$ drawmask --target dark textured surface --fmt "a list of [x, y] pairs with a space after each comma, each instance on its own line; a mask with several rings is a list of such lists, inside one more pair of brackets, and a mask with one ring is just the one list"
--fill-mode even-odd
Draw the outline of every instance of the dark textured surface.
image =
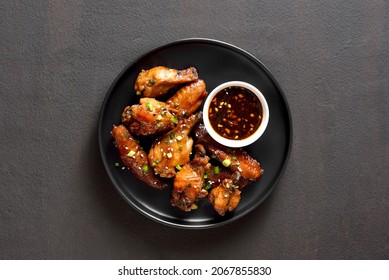
[[[0, 3], [1, 98], [0, 207], [0, 259], [190, 259], [194, 258], [239, 259], [389, 259], [389, 174], [389, 116], [388, 112], [389, 64], [389, 7], [385, 1], [296, 1], [292, 4], [281, 1], [185, 1], [36, 1], [4, 1]], [[134, 210], [117, 194], [103, 168], [97, 146], [97, 124], [100, 108], [109, 86], [124, 67], [146, 51], [165, 43], [188, 37], [205, 37], [225, 41], [243, 48], [258, 58], [271, 70], [283, 89], [289, 102], [294, 128], [293, 148], [287, 169], [276, 189], [265, 203], [239, 221], [219, 228], [201, 231], [186, 231], [167, 227], [147, 219]]]

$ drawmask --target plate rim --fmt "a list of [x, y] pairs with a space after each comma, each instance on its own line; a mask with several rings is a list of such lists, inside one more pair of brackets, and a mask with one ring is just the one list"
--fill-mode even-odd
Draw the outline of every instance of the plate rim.
[[[207, 229], [220, 227], [240, 219], [250, 213], [266, 200], [274, 190], [284, 174], [290, 158], [293, 141], [293, 126], [290, 108], [283, 90], [278, 82], [268, 68], [263, 63], [263, 62], [247, 51], [230, 43], [219, 40], [207, 38], [184, 38], [166, 43], [153, 48], [132, 60], [119, 72], [114, 80], [111, 84], [105, 96], [99, 112], [97, 138], [100, 155], [104, 168], [116, 190], [125, 201], [134, 209], [143, 215], [161, 224], [172, 227], [182, 229]], [[179, 224], [161, 219], [149, 213], [137, 205], [130, 199], [126, 195], [117, 184], [115, 179], [109, 170], [109, 167], [107, 162], [103, 155], [104, 151], [102, 136], [103, 117], [106, 106], [111, 97], [113, 90], [117, 85], [119, 81], [130, 68], [149, 55], [160, 50], [176, 45], [190, 43], [200, 43], [211, 44], [231, 49], [234, 51], [238, 51], [244, 55], [247, 56], [262, 68], [270, 78], [271, 82], [274, 84], [282, 98], [286, 111], [288, 119], [289, 139], [287, 143], [288, 146], [282, 166], [279, 171], [279, 174], [270, 188], [254, 205], [233, 218], [214, 223], [206, 224]]]

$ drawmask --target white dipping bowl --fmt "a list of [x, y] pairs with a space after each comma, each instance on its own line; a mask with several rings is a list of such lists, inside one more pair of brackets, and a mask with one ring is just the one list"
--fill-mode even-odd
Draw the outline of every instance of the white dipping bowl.
[[[222, 84], [218, 86], [208, 95], [204, 104], [203, 111], [203, 121], [206, 129], [210, 136], [219, 143], [225, 146], [234, 148], [247, 146], [255, 142], [262, 136], [266, 129], [269, 121], [269, 110], [267, 102], [265, 98], [261, 92], [257, 88], [250, 84], [245, 82], [239, 81], [231, 81]], [[225, 138], [215, 131], [210, 122], [209, 115], [209, 110], [211, 102], [218, 93], [223, 90], [231, 87], [238, 87], [243, 88], [249, 91], [255, 95], [258, 99], [261, 105], [262, 109], [262, 115], [261, 122], [259, 126], [256, 131], [246, 138], [237, 140]]]

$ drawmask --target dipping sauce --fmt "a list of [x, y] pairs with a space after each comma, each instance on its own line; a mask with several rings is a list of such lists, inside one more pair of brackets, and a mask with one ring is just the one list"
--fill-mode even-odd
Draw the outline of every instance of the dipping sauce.
[[247, 138], [253, 134], [257, 130], [261, 123], [262, 119], [262, 107], [260, 101], [252, 92], [245, 88], [232, 86], [224, 89], [217, 93], [211, 102], [209, 109], [209, 118], [212, 128], [220, 135], [225, 138], [233, 140], [239, 140]]

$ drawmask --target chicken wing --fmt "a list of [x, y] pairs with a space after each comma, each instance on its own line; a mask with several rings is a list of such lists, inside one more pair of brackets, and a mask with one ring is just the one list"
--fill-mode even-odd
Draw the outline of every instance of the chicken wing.
[[230, 179], [224, 179], [219, 185], [212, 189], [208, 197], [209, 202], [211, 203], [219, 215], [224, 216], [227, 211], [233, 211], [237, 206], [239, 204], [241, 191], [235, 187], [233, 181]]
[[128, 125], [129, 129], [132, 134], [139, 135], [150, 135], [162, 133], [172, 129], [174, 127], [174, 123], [176, 119], [170, 112], [167, 105], [163, 102], [158, 101], [153, 98], [141, 98], [138, 104], [126, 107], [122, 114], [122, 122]]
[[148, 70], [144, 70], [140, 72], [136, 80], [135, 86], [135, 90], [138, 94], [142, 94], [146, 97], [158, 97], [162, 96], [178, 85], [186, 83], [195, 81], [198, 79], [198, 75], [197, 71], [194, 67], [190, 67], [186, 69], [182, 70], [171, 69], [166, 67], [161, 66], [157, 66]]
[[176, 206], [182, 210], [188, 212], [194, 209], [198, 209], [196, 203], [201, 199], [207, 196], [208, 192], [203, 188], [204, 175], [206, 170], [210, 165], [208, 162], [210, 158], [205, 154], [205, 148], [201, 145], [196, 145], [196, 153], [194, 159], [190, 162], [184, 165], [180, 171], [176, 174], [174, 179], [172, 196], [171, 201], [172, 206]]
[[258, 162], [254, 159], [246, 152], [241, 148], [229, 148], [222, 145], [215, 141], [207, 132], [204, 125], [198, 125], [195, 130], [195, 137], [197, 141], [196, 143], [204, 145], [207, 151], [216, 159], [221, 162], [223, 166], [228, 167], [234, 171], [239, 171], [242, 176], [243, 177], [252, 181], [259, 180], [260, 176], [263, 174], [263, 170]]
[[217, 186], [220, 185], [223, 180], [227, 179], [231, 179], [233, 182], [235, 187], [242, 189], [251, 183], [253, 181], [243, 178], [241, 175], [239, 171], [232, 171], [231, 169], [221, 166], [212, 166], [206, 171], [204, 183], [206, 189], [208, 190]]
[[201, 80], [196, 81], [184, 86], [177, 91], [166, 103], [172, 108], [178, 109], [178, 116], [189, 116], [193, 113], [199, 108], [207, 94], [205, 81]]
[[121, 160], [126, 167], [139, 179], [146, 183], [150, 186], [157, 189], [164, 189], [167, 185], [165, 181], [161, 178], [155, 175], [152, 169], [149, 165], [146, 153], [132, 136], [124, 125], [120, 125], [118, 126], [114, 126], [112, 131], [112, 135], [114, 138], [116, 147], [118, 148]]
[[189, 162], [193, 144], [193, 139], [188, 136], [190, 132], [201, 116], [201, 112], [199, 112], [186, 119], [181, 120], [173, 130], [156, 139], [151, 148], [148, 157], [149, 162], [152, 167], [154, 167], [154, 171], [162, 177], [170, 178], [176, 175], [176, 166], [181, 166]]

